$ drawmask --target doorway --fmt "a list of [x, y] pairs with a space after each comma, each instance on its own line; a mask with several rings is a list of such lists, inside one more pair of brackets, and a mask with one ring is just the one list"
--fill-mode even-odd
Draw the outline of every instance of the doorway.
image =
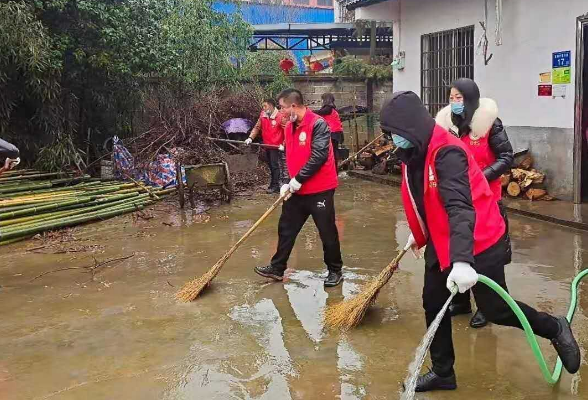
[[578, 204], [584, 202], [588, 202], [588, 13], [584, 16], [578, 18], [577, 23], [576, 74], [576, 94], [575, 131], [574, 172], [574, 180], [575, 184], [574, 197], [574, 202]]

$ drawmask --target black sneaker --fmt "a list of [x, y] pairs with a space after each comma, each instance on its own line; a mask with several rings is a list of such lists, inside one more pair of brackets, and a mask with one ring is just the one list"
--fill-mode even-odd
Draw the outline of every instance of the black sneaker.
[[439, 376], [432, 371], [425, 374], [418, 377], [415, 392], [425, 392], [437, 390], [453, 390], [457, 389], [456, 378], [454, 374], [449, 377], [444, 378]]
[[565, 317], [558, 318], [558, 323], [560, 327], [560, 331], [556, 338], [551, 340], [552, 344], [557, 352], [562, 361], [562, 363], [566, 370], [571, 374], [575, 374], [579, 369], [581, 361], [581, 356], [579, 347], [574, 337], [569, 323]]
[[271, 187], [267, 189], [266, 188], [266, 193], [271, 194], [279, 193], [280, 192], [280, 188], [278, 187]]
[[342, 282], [343, 278], [342, 272], [337, 272], [329, 271], [327, 278], [324, 281], [324, 286], [327, 287], [333, 287], [338, 285]]
[[449, 315], [453, 317], [454, 316], [465, 314], [469, 314], [472, 313], [471, 305], [469, 302], [465, 304], [450, 304], [449, 309]]
[[477, 310], [476, 312], [470, 321], [470, 326], [473, 328], [478, 329], [476, 328], [481, 328], [487, 325], [487, 321], [485, 317], [480, 310]]
[[254, 269], [255, 273], [264, 277], [273, 279], [277, 281], [282, 281], [284, 276], [284, 271], [281, 269], [277, 267], [270, 265], [266, 266], [260, 267], [255, 267]]

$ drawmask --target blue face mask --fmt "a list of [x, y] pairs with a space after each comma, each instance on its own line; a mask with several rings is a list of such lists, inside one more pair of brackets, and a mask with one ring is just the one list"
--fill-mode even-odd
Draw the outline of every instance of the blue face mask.
[[455, 102], [451, 103], [451, 110], [453, 114], [457, 115], [461, 115], [464, 113], [465, 109], [464, 103], [462, 102]]
[[408, 149], [414, 147], [414, 145], [408, 140], [398, 135], [392, 134], [392, 139], [395, 145], [396, 146], [403, 149]]

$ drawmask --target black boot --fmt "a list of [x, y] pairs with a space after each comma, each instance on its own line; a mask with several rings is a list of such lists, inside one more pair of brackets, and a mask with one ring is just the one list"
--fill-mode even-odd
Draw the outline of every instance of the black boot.
[[324, 281], [324, 286], [327, 287], [333, 287], [338, 285], [342, 282], [343, 278], [342, 272], [341, 271], [337, 272], [329, 271], [327, 278]]
[[469, 301], [466, 303], [450, 304], [449, 309], [449, 313], [452, 317], [457, 315], [468, 314], [472, 313], [471, 305]]
[[453, 390], [457, 389], [456, 378], [454, 374], [449, 377], [441, 377], [436, 374], [432, 371], [425, 374], [418, 377], [415, 392], [425, 392], [437, 390]]
[[556, 338], [551, 340], [552, 344], [557, 352], [562, 361], [562, 363], [566, 370], [571, 374], [575, 374], [579, 369], [581, 361], [581, 356], [579, 347], [574, 337], [569, 323], [565, 317], [558, 318], [558, 323], [560, 326], [560, 331]]
[[283, 280], [284, 272], [281, 268], [275, 267], [277, 266], [267, 265], [269, 266], [259, 267], [255, 267], [254, 270], [257, 274], [267, 278], [269, 278], [273, 279], [277, 281], [281, 281]]
[[480, 310], [477, 310], [476, 312], [470, 321], [470, 326], [473, 328], [481, 328], [487, 325], [487, 321], [485, 317]]
[[280, 192], [280, 188], [276, 186], [272, 186], [274, 187], [269, 187], [266, 191], [267, 194], [273, 194], [278, 193]]

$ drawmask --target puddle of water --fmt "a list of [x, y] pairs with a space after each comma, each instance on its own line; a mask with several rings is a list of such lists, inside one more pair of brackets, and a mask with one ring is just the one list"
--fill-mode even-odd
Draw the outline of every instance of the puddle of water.
[[[136, 221], [125, 217], [79, 228], [73, 236], [101, 245], [95, 253], [37, 254], [25, 250], [40, 244], [31, 242], [0, 248], [0, 399], [5, 400], [55, 399], [66, 400], [302, 399], [325, 399], [364, 400], [397, 398], [408, 366], [425, 331], [421, 296], [423, 280], [423, 262], [407, 257], [381, 293], [360, 327], [344, 335], [324, 330], [321, 314], [326, 306], [354, 294], [366, 279], [377, 275], [406, 241], [408, 231], [397, 189], [347, 178], [336, 193], [337, 220], [345, 265], [343, 285], [325, 290], [321, 281], [326, 272], [320, 240], [311, 220], [302, 230], [289, 263], [290, 279], [287, 283], [271, 283], [253, 273], [253, 267], [269, 262], [277, 245], [278, 210], [268, 218], [225, 265], [209, 290], [193, 304], [177, 304], [173, 294], [188, 280], [207, 271], [273, 202], [275, 197], [261, 194], [249, 199], [238, 197], [232, 204], [206, 210], [206, 218], [197, 217], [189, 211], [164, 210], [151, 221]], [[587, 365], [574, 378], [566, 374], [556, 389], [545, 385], [520, 330], [489, 326], [479, 331], [468, 328], [468, 316], [453, 320], [458, 391], [425, 395], [431, 399], [525, 399], [554, 400], [583, 399], [588, 392]], [[583, 256], [588, 246], [588, 235], [547, 224], [511, 216], [515, 262], [507, 267], [507, 284], [515, 297], [541, 309], [563, 315], [568, 305], [570, 280], [583, 266]], [[60, 268], [82, 266], [135, 253], [134, 257], [100, 271], [93, 282], [77, 270], [50, 273], [30, 283], [34, 276]], [[582, 347], [588, 342], [588, 291], [580, 289], [580, 304], [573, 326]], [[547, 342], [541, 343], [552, 364], [556, 356]]]

